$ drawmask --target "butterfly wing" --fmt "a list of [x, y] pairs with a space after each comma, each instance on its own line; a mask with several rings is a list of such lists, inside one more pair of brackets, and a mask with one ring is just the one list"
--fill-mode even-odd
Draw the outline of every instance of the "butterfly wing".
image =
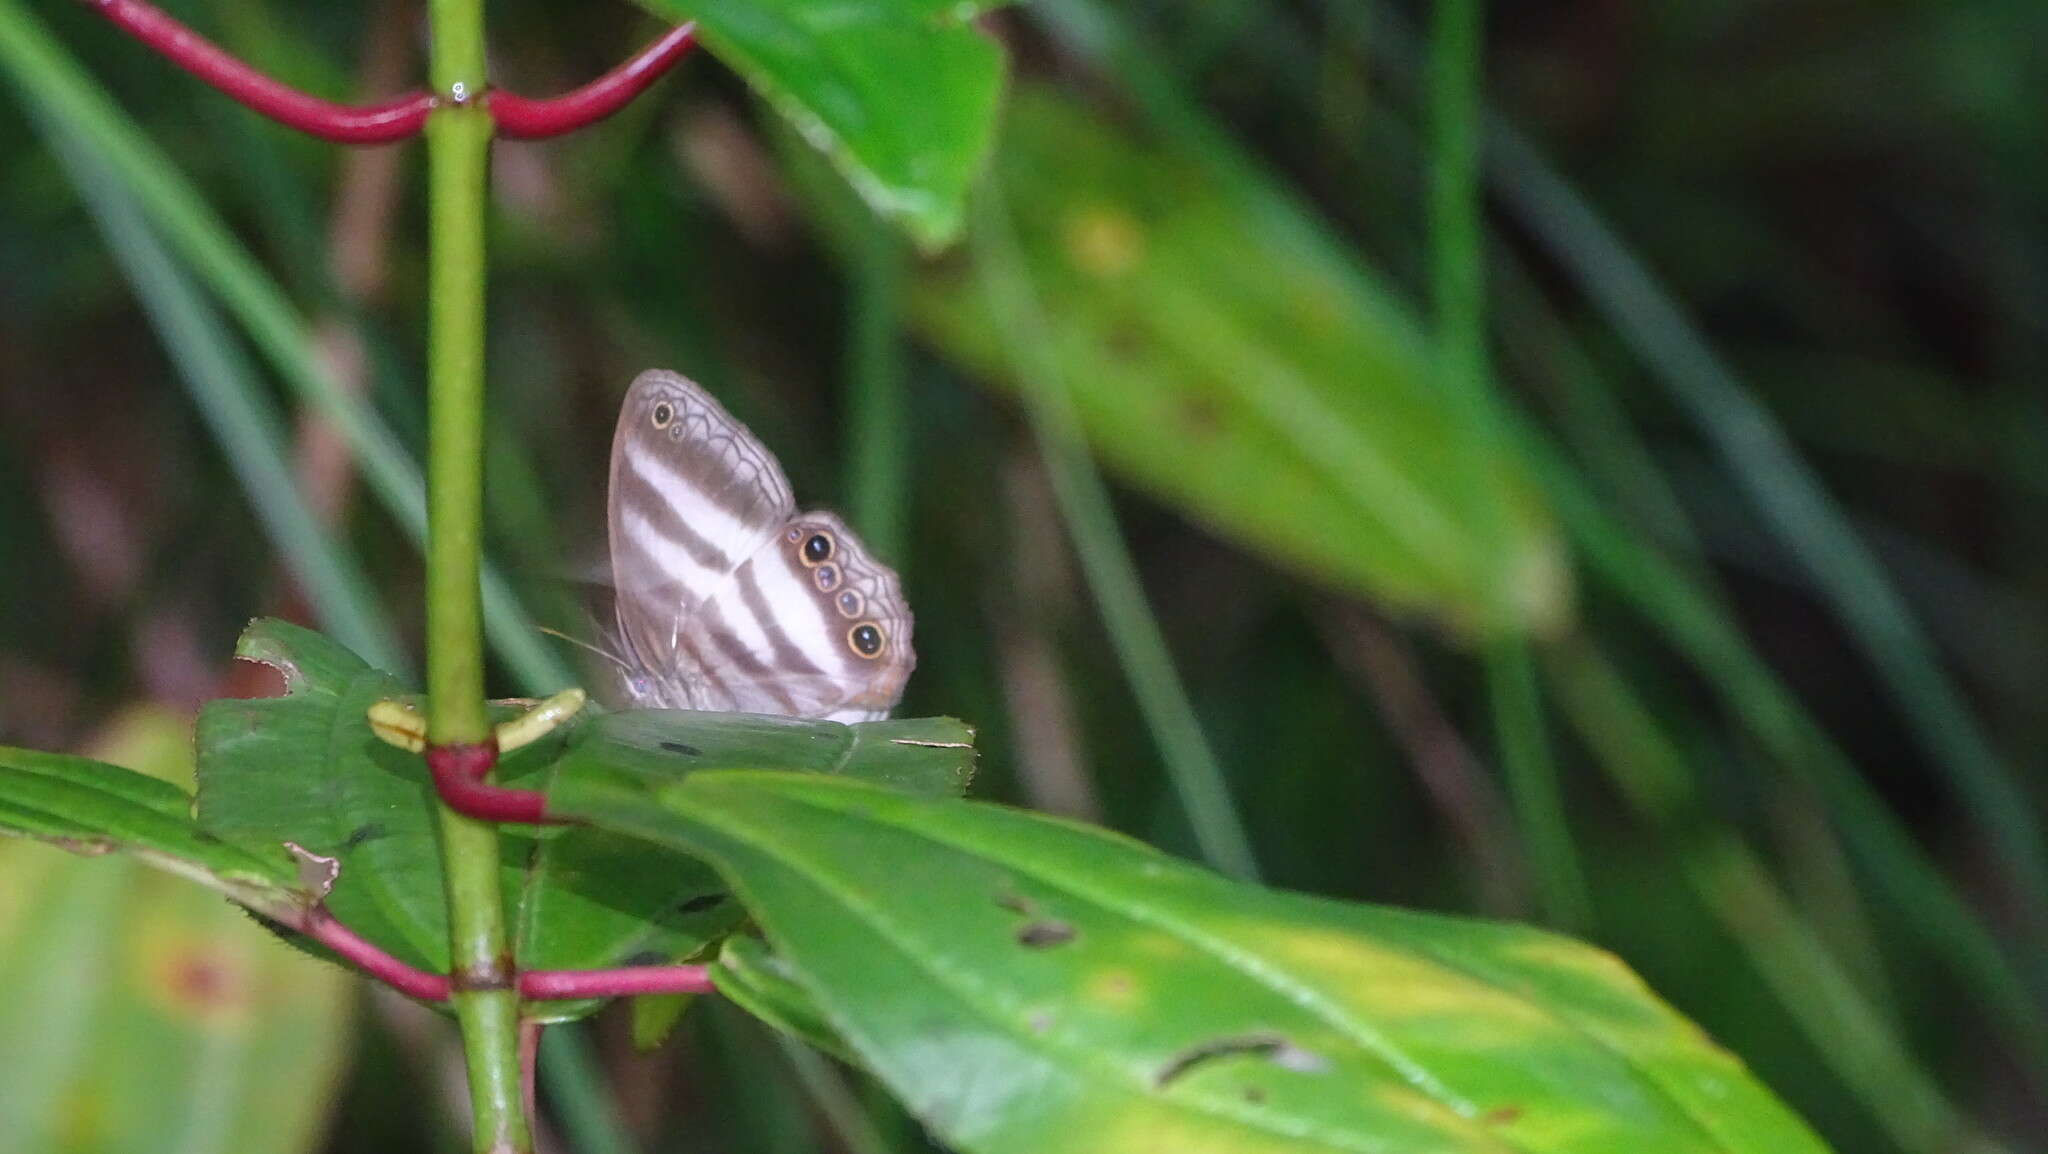
[[702, 603], [685, 624], [680, 643], [686, 654], [697, 655], [708, 708], [862, 721], [883, 718], [898, 701], [916, 659], [911, 644], [912, 622], [895, 573], [875, 560], [836, 516], [811, 512], [795, 519], [734, 571], [730, 580]]
[[780, 535], [796, 511], [788, 481], [770, 452], [701, 387], [672, 371], [648, 370], [633, 380], [622, 406], [610, 458], [609, 531], [617, 620], [628, 658], [651, 680], [664, 680], [684, 659], [678, 654], [685, 623], [747, 560]]

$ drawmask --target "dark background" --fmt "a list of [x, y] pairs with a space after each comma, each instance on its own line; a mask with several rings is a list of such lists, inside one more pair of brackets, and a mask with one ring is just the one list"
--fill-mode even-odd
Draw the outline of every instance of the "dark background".
[[[2039, 1022], [2044, 919], [1967, 783], [2017, 783], [1998, 821], [2038, 843], [2048, 676], [2048, 21], [2029, 0], [1705, 0], [1691, 4], [1501, 3], [1490, 13], [1488, 99], [1527, 146], [1490, 170], [1488, 218], [1499, 395], [1552, 465], [1513, 462], [1540, 494], [1532, 524], [1570, 571], [1526, 645], [1459, 621], [1434, 592], [1401, 598], [1276, 557], [1193, 502], [1110, 470], [1120, 531], [1270, 883], [1355, 899], [1566, 923], [1618, 952], [1848, 1151], [2032, 1149], [2048, 1125], [2040, 1040], [1900, 871], [1925, 854], [1995, 936]], [[622, 116], [572, 139], [497, 147], [490, 289], [490, 543], [538, 621], [587, 636], [576, 583], [601, 570], [605, 454], [624, 383], [652, 364], [707, 382], [781, 456], [803, 503], [850, 509], [904, 574], [922, 659], [903, 712], [959, 714], [981, 727], [981, 796], [1079, 813], [1191, 856], [1196, 851], [1130, 679], [1103, 625], [1069, 536], [1014, 388], [932, 319], [971, 252], [919, 261], [866, 222], [849, 238], [818, 229], [819, 182], [788, 180], [787, 137], [728, 71], [699, 55]], [[137, 702], [190, 709], [237, 686], [226, 655], [251, 615], [309, 616], [234, 469], [237, 442], [215, 436], [66, 169], [25, 114], [0, 121], [0, 743], [90, 749]], [[1145, 149], [1211, 142], [1177, 178], [1198, 191], [1226, 157], [1254, 188], [1300, 201], [1326, 258], [1363, 267], [1426, 342], [1428, 124], [1421, 90], [1423, 6], [1276, 0], [1144, 1], [1006, 11], [987, 24], [1011, 49], [1018, 93], [1055, 92]], [[312, 324], [335, 367], [418, 453], [422, 435], [423, 213], [419, 146], [352, 152], [298, 138], [224, 102], [69, 3], [31, 6], [234, 228]], [[575, 1133], [578, 1060], [601, 1061], [638, 1148], [676, 1151], [865, 1149], [832, 1108], [872, 1108], [886, 1148], [916, 1148], [906, 1124], [860, 1083], [789, 1057], [737, 1013], [701, 1006], [663, 1051], [635, 1057], [616, 1014], [567, 1042], [545, 1094], [556, 1130]], [[422, 73], [415, 5], [191, 0], [165, 6], [277, 75], [326, 95], [392, 93]], [[343, 1035], [332, 1131], [313, 1150], [451, 1149], [449, 1032], [385, 1000], [357, 999]], [[315, 422], [255, 359], [254, 387], [291, 422], [289, 449], [312, 499], [416, 647], [419, 557]], [[501, 0], [490, 9], [496, 80], [533, 94], [563, 90], [607, 68], [657, 31], [636, 9]], [[1557, 850], [1531, 850], [1500, 766], [1498, 677], [1526, 657], [1589, 906], [1578, 919], [1541, 902], [1536, 878]], [[1623, 541], [1682, 575], [1767, 672], [1696, 660], [1594, 552], [1563, 492], [1589, 500]], [[1687, 804], [1658, 812], [1642, 751], [1603, 754], [1575, 661], [1598, 652], [1650, 713], [1694, 784]], [[1822, 773], [1819, 738], [1783, 742], [1731, 701], [1777, 691], [1812, 718], [1906, 837], [1882, 845]], [[900, 443], [864, 452], [856, 409], [876, 380], [901, 386]], [[1174, 428], [1090, 428], [1109, 463], [1172, 441]], [[1545, 217], [1538, 169], [1563, 175], [1594, 231]], [[1076, 35], [1082, 12], [1107, 14], [1128, 52]], [[1215, 243], [1244, 245], [1256, 226], [1220, 214]], [[1843, 995], [1870, 1009], [1873, 1034], [1832, 1013]], [[1285, 349], [1292, 327], [1272, 317], [1248, 339]], [[1287, 278], [1287, 251], [1257, 275]]]

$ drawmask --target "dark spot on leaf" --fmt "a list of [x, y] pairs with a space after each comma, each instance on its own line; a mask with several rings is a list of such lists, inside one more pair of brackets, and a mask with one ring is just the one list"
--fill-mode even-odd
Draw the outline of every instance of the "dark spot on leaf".
[[202, 844], [215, 845], [223, 844], [221, 838], [207, 830], [200, 829], [193, 832], [194, 840]]
[[1020, 927], [1015, 934], [1020, 945], [1033, 949], [1044, 949], [1066, 944], [1075, 938], [1076, 932], [1072, 926], [1060, 921], [1047, 919], [1032, 922]]
[[639, 951], [620, 960], [620, 965], [626, 967], [641, 967], [663, 965], [669, 960], [662, 953], [654, 951]]
[[1284, 1069], [1302, 1073], [1320, 1073], [1327, 1069], [1328, 1061], [1297, 1046], [1276, 1033], [1254, 1033], [1220, 1038], [1188, 1047], [1171, 1058], [1153, 1077], [1155, 1087], [1162, 1088], [1205, 1062], [1233, 1056], [1259, 1056]]
[[351, 832], [345, 840], [343, 849], [351, 850], [368, 841], [384, 836], [387, 831], [383, 823], [371, 822], [360, 826]]
[[1523, 1109], [1517, 1106], [1509, 1105], [1494, 1108], [1482, 1116], [1481, 1121], [1487, 1124], [1496, 1125], [1503, 1125], [1511, 1123], [1519, 1119], [1523, 1113]]
[[708, 893], [688, 899], [677, 907], [680, 913], [690, 914], [706, 911], [717, 907], [727, 901], [727, 895], [720, 893]]
[[1004, 893], [998, 895], [995, 899], [996, 904], [1002, 908], [1021, 915], [1030, 916], [1034, 911], [1034, 906], [1027, 898], [1011, 893]]
[[660, 747], [666, 751], [686, 756], [701, 756], [701, 750], [694, 746], [681, 742], [664, 740], [659, 743]]
[[1243, 1090], [1243, 1097], [1246, 1102], [1254, 1104], [1262, 1104], [1266, 1098], [1265, 1090], [1256, 1086], [1246, 1086]]

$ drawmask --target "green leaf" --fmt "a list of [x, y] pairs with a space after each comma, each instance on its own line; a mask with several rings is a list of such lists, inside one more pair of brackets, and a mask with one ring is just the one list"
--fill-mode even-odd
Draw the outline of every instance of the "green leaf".
[[[446, 969], [446, 918], [431, 787], [421, 759], [377, 740], [366, 721], [371, 703], [403, 694], [403, 686], [326, 637], [282, 622], [262, 619], [246, 630], [236, 652], [280, 669], [288, 690], [281, 698], [209, 702], [199, 718], [199, 822], [208, 833], [246, 851], [274, 853], [286, 841], [340, 863], [326, 905], [340, 922], [383, 949], [423, 969]], [[742, 914], [708, 866], [685, 855], [595, 828], [508, 828], [501, 834], [508, 908], [519, 965], [528, 969], [582, 969], [671, 962], [696, 956], [734, 927]], [[627, 782], [669, 782], [701, 768], [769, 768], [852, 775], [912, 790], [955, 794], [964, 791], [973, 767], [972, 731], [947, 719], [843, 725], [824, 721], [667, 711], [633, 711], [590, 716], [508, 756], [497, 771], [500, 782], [531, 787], [563, 768]], [[597, 1003], [564, 1001], [534, 1011], [545, 1021], [579, 1016]], [[496, 718], [510, 717], [516, 705], [494, 705]]]
[[653, 789], [671, 784], [685, 775], [723, 769], [769, 769], [853, 777], [919, 795], [939, 797], [964, 795], [974, 771], [973, 729], [951, 718], [902, 719], [847, 725], [828, 721], [748, 714], [712, 714], [667, 710], [637, 710], [599, 716], [580, 727], [556, 766], [557, 777], [610, 780], [627, 789]]
[[997, 4], [988, 0], [638, 0], [647, 10], [677, 23], [695, 20], [704, 46], [732, 67], [815, 147], [823, 151], [876, 210], [900, 222], [923, 245], [937, 247], [960, 230], [966, 191], [984, 162], [992, 140], [1004, 66], [1000, 49], [971, 26], [973, 17]]
[[[1325, 240], [1294, 206], [1256, 200], [1195, 155], [1130, 137], [1077, 104], [1035, 90], [1012, 100], [994, 176], [1012, 215], [1024, 275], [1039, 316], [996, 315], [977, 283], [981, 250], [926, 266], [909, 293], [911, 324], [947, 357], [1006, 390], [1030, 389], [1035, 377], [1061, 382], [1095, 453], [1122, 476], [1216, 530], [1314, 579], [1479, 633], [1554, 631], [1570, 617], [1570, 581], [1552, 519], [1528, 467], [1502, 453], [1475, 471], [1464, 448], [1465, 420], [1432, 380], [1422, 326], [1394, 295]], [[1021, 365], [1013, 341], [1037, 358]]]
[[258, 908], [290, 905], [296, 884], [294, 867], [278, 845], [254, 852], [228, 844], [200, 829], [190, 817], [191, 795], [170, 782], [84, 757], [0, 746], [0, 833], [36, 838], [86, 856], [125, 850], [157, 867], [189, 877]]
[[[0, 844], [0, 931], [0, 1081], [0, 1154], [30, 1154], [58, 1150], [84, 1154], [176, 1150], [199, 1154], [281, 1154], [318, 1149], [333, 1098], [327, 1092], [348, 1052], [348, 977], [295, 954], [247, 917], [210, 893], [125, 860], [87, 861], [31, 844]], [[171, 777], [190, 778], [190, 727], [167, 714], [129, 714], [110, 737], [105, 755]], [[114, 785], [163, 817], [182, 816], [188, 799], [176, 784], [139, 774]]]
[[787, 962], [773, 954], [758, 938], [736, 934], [725, 941], [710, 973], [720, 993], [752, 1015], [817, 1048], [849, 1062], [859, 1061], [808, 991], [798, 979]]
[[270, 665], [284, 675], [287, 694], [276, 698], [215, 700], [202, 708], [197, 723], [199, 822], [209, 833], [252, 851], [289, 842], [338, 861], [341, 868], [325, 902], [337, 919], [363, 937], [411, 964], [436, 971], [446, 970], [447, 932], [433, 821], [433, 794], [421, 759], [380, 742], [367, 727], [368, 706], [404, 691], [399, 682], [320, 634], [279, 621], [259, 619], [241, 637], [236, 656]]
[[[637, 790], [708, 769], [766, 767], [789, 771], [845, 774], [929, 795], [956, 796], [964, 792], [973, 771], [972, 731], [951, 719], [900, 720], [848, 726], [832, 722], [763, 716], [646, 710], [597, 715], [576, 727], [554, 772], [612, 779]], [[520, 963], [527, 968], [564, 969], [670, 962], [691, 958], [735, 928], [744, 914], [709, 865], [606, 830], [573, 827], [544, 834], [532, 855], [520, 917]], [[636, 1012], [649, 1035], [665, 1032], [663, 1016], [652, 1004]], [[565, 1003], [550, 1008], [557, 1017], [584, 1012], [593, 1004]]]
[[819, 776], [699, 773], [647, 794], [565, 772], [550, 800], [558, 810], [709, 858], [722, 871], [839, 1034], [949, 1144], [988, 1154], [1042, 1150], [1050, 1133], [1069, 1151], [1327, 1151], [1818, 1152], [1822, 1143], [1733, 1058], [1655, 997], [1612, 955], [1533, 929], [1331, 902], [1236, 884], [1114, 835], [997, 806], [920, 798]]

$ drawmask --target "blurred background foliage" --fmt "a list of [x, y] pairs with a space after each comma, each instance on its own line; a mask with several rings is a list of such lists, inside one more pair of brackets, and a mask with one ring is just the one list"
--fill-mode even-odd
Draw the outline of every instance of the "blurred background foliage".
[[[2048, 703], [2048, 26], [2031, 0], [1493, 4], [1485, 41], [1492, 379], [1446, 390], [1432, 324], [1428, 5], [1335, 0], [1046, 0], [986, 19], [1014, 62], [999, 148], [961, 246], [922, 255], [881, 224], [727, 72], [701, 56], [611, 122], [555, 143], [498, 145], [490, 299], [490, 510], [498, 689], [545, 689], [573, 667], [531, 624], [589, 634], [578, 585], [602, 574], [604, 456], [624, 382], [654, 364], [704, 380], [777, 451], [807, 502], [846, 509], [906, 578], [922, 660], [904, 711], [961, 715], [981, 727], [981, 796], [1087, 817], [1268, 883], [1357, 899], [1550, 922], [1616, 949], [1848, 1151], [2034, 1150], [2048, 1127], [2048, 882], [2041, 790]], [[5, 0], [0, 50], [15, 114], [0, 125], [0, 743], [123, 751], [129, 765], [178, 772], [134, 710], [264, 689], [226, 656], [252, 614], [293, 614], [393, 667], [416, 664], [423, 226], [418, 146], [349, 151], [295, 137], [214, 96], [67, 2]], [[289, 958], [193, 890], [28, 846], [0, 848], [0, 1122], [0, 1149], [127, 1149], [115, 1069], [86, 1057], [163, 1045], [162, 1069], [204, 1065], [212, 1108], [182, 1150], [248, 1150], [235, 1129], [295, 1098], [311, 1112], [262, 1122], [289, 1150], [447, 1150], [459, 1145], [452, 1034], [437, 1017]], [[628, 1014], [548, 1035], [541, 1100], [557, 1150], [916, 1151], [923, 1139], [862, 1080], [707, 1002], [660, 1051], [635, 1053]], [[417, 84], [422, 17], [408, 0], [174, 0], [164, 6], [264, 69], [324, 96], [370, 98]], [[540, 95], [604, 70], [657, 30], [633, 8], [498, 0], [491, 13], [497, 81]], [[169, 996], [235, 987], [290, 1007], [260, 1038], [158, 1019], [134, 984], [171, 932], [228, 960], [177, 971]]]

